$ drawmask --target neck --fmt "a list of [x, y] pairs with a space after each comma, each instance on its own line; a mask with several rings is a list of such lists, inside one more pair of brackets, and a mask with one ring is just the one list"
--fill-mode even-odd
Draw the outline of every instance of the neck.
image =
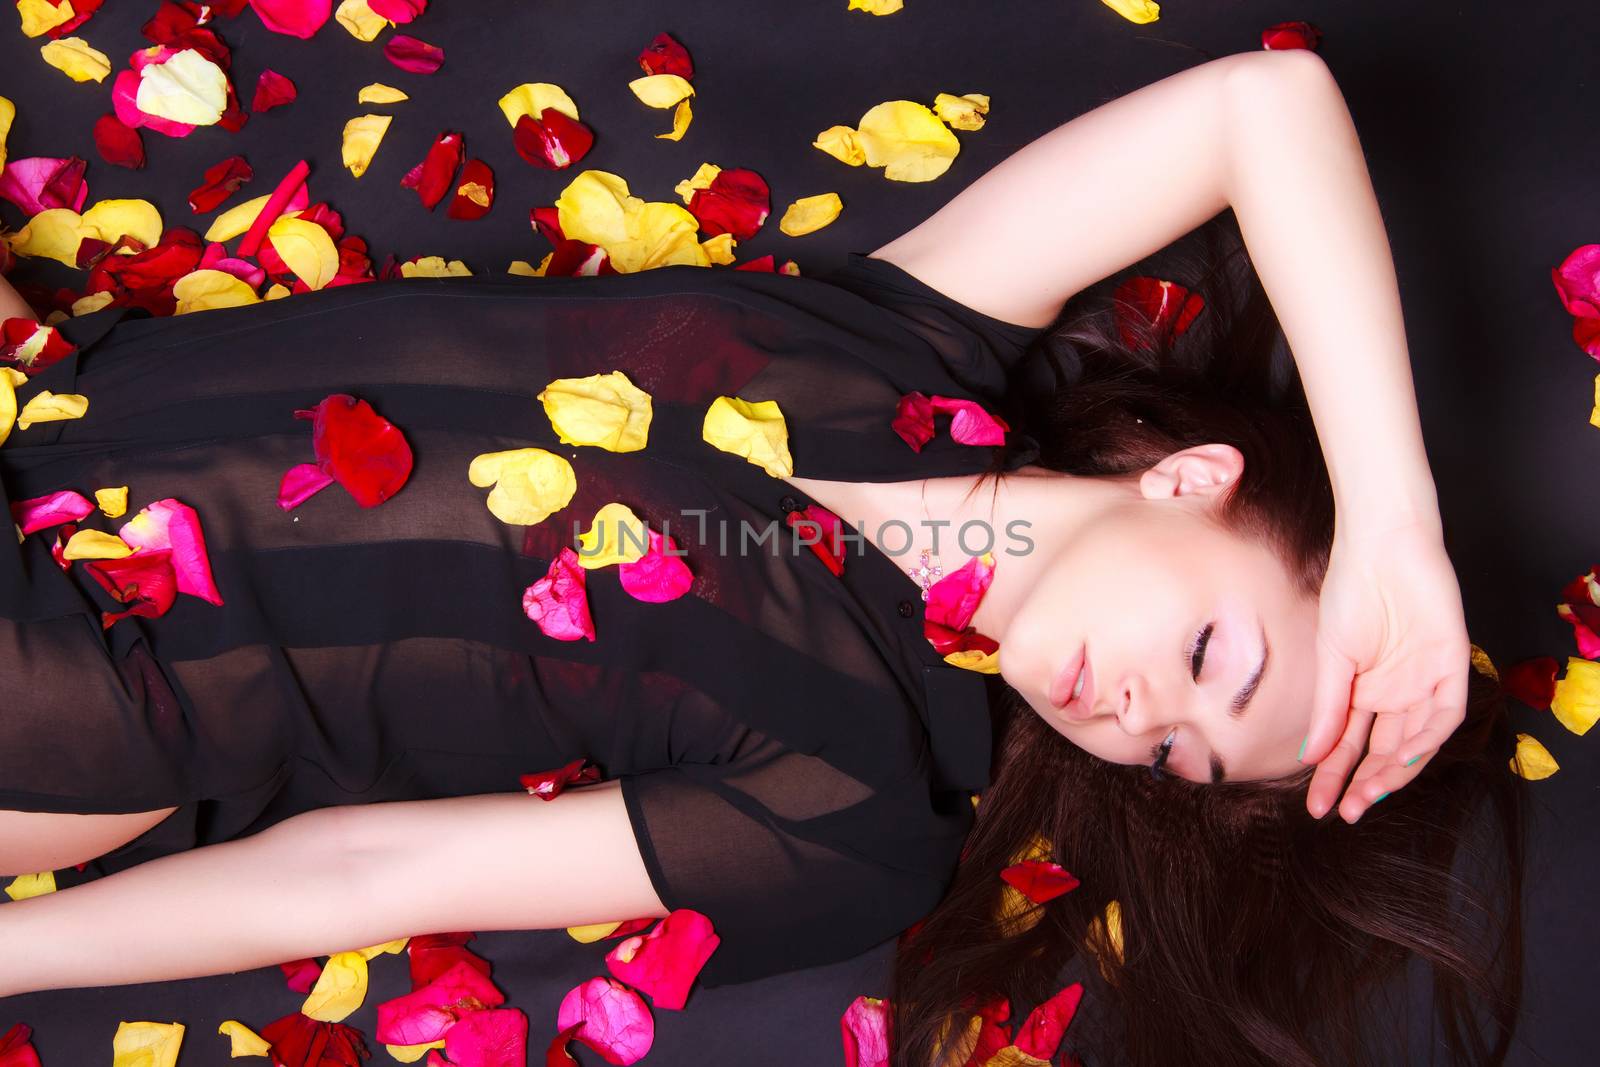
[[1004, 645], [1009, 623], [1051, 562], [1100, 514], [1126, 497], [1135, 480], [1073, 476], [1037, 467], [1022, 467], [973, 491], [977, 476], [932, 477], [926, 481], [926, 516], [919, 511], [909, 521], [914, 532], [911, 551], [903, 557], [906, 569], [917, 564], [921, 548], [929, 548], [947, 577], [987, 549], [994, 558], [994, 576], [972, 619], [972, 627]]

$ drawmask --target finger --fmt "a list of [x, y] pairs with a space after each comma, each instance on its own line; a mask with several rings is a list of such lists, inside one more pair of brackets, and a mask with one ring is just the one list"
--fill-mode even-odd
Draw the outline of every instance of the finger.
[[1355, 780], [1341, 802], [1340, 813], [1351, 824], [1363, 816], [1368, 809], [1414, 780], [1426, 765], [1432, 753], [1425, 753], [1412, 766], [1399, 762], [1392, 757], [1379, 757], [1380, 761], [1369, 767], [1366, 760], [1358, 770]]
[[1343, 735], [1332, 750], [1318, 764], [1308, 789], [1307, 808], [1314, 817], [1320, 818], [1333, 808], [1348, 775], [1362, 755], [1374, 716], [1371, 712], [1356, 710], [1351, 713]]
[[1323, 763], [1347, 727], [1350, 717], [1351, 684], [1354, 673], [1354, 663], [1320, 639], [1316, 659], [1311, 718], [1299, 760], [1303, 763]]
[[1463, 670], [1443, 678], [1436, 687], [1432, 707], [1423, 727], [1413, 736], [1406, 738], [1401, 745], [1399, 755], [1403, 764], [1420, 753], [1437, 749], [1464, 721], [1468, 682], [1467, 672]]

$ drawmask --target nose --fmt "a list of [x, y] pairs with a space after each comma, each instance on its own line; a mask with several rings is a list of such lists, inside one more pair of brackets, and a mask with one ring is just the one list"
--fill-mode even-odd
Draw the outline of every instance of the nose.
[[1156, 721], [1162, 701], [1154, 698], [1148, 683], [1140, 676], [1131, 674], [1124, 677], [1107, 697], [1112, 703], [1111, 713], [1116, 714], [1120, 728], [1131, 736], [1142, 736], [1148, 734], [1153, 727], [1160, 724]]

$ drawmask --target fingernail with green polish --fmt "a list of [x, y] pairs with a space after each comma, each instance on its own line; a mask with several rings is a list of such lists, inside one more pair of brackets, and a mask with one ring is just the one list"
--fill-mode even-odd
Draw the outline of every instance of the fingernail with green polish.
[[1297, 760], [1302, 760], [1309, 738], [1309, 734], [1303, 740], [1297, 756]]
[[1405, 766], [1410, 766], [1417, 762], [1421, 754], [1419, 753], [1406, 762]]
[[1373, 802], [1375, 803], [1382, 800], [1391, 794], [1388, 790], [1375, 798]]

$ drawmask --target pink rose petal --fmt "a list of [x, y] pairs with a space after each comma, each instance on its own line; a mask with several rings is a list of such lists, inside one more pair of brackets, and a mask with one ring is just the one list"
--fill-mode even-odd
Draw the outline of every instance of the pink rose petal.
[[286, 511], [292, 510], [334, 482], [334, 478], [315, 463], [298, 464], [286, 471], [280, 484], [277, 506]]
[[332, 0], [250, 0], [250, 4], [266, 27], [273, 32], [305, 38], [310, 38], [325, 24], [332, 12]]
[[80, 494], [70, 490], [62, 490], [44, 496], [12, 502], [10, 508], [14, 522], [21, 528], [23, 534], [27, 535], [62, 523], [79, 521], [93, 512], [97, 506]]
[[1583, 318], [1600, 318], [1600, 244], [1590, 244], [1579, 247], [1569, 254], [1559, 267], [1552, 269], [1552, 279], [1565, 309], [1571, 314]]
[[272, 70], [268, 69], [262, 71], [258, 79], [251, 107], [253, 112], [264, 112], [276, 107], [287, 105], [297, 99], [297, 88], [290, 79]]
[[575, 640], [581, 637], [594, 642], [595, 631], [588, 607], [586, 589], [586, 572], [580, 564], [578, 554], [570, 547], [565, 545], [552, 563], [546, 576], [537, 580], [524, 591], [523, 608], [528, 617], [537, 623], [544, 634], [560, 640]]
[[265, 271], [260, 267], [245, 260], [229, 256], [225, 246], [218, 242], [209, 242], [206, 247], [199, 263], [199, 269], [208, 269], [222, 271], [242, 280], [253, 289], [259, 289], [265, 279]]
[[8, 160], [0, 174], [0, 196], [16, 205], [29, 216], [54, 208], [69, 208], [80, 212], [87, 198], [87, 186], [84, 180], [85, 161], [77, 157], [58, 158], [32, 157]]
[[628, 938], [613, 948], [605, 957], [606, 964], [616, 978], [649, 995], [654, 1006], [659, 1009], [682, 1010], [694, 980], [720, 943], [707, 916], [691, 909], [676, 909], [664, 918], [649, 933]]
[[898, 402], [895, 416], [891, 421], [891, 428], [915, 451], [920, 453], [921, 447], [935, 436], [932, 401], [918, 390], [902, 396]]
[[[118, 73], [113, 83], [112, 98], [113, 108], [117, 119], [130, 129], [144, 127], [171, 137], [183, 137], [193, 132], [196, 126], [148, 114], [138, 108], [136, 101], [140, 78], [136, 70], [125, 70]], [[144, 65], [136, 63], [136, 67]]]
[[619, 564], [618, 570], [620, 583], [623, 589], [636, 599], [647, 602], [666, 602], [682, 596], [692, 585], [694, 577], [681, 556], [667, 553], [679, 551], [674, 540], [654, 530], [649, 530], [649, 550], [636, 561]]
[[462, 960], [424, 986], [409, 994], [381, 1003], [377, 1006], [376, 1038], [380, 1043], [398, 1045], [427, 1044], [439, 1040], [466, 1014], [503, 1004], [505, 997], [482, 972]]
[[840, 1021], [845, 1067], [888, 1067], [888, 1041], [891, 1025], [888, 1001], [863, 995], [856, 998], [843, 1013]]
[[390, 38], [383, 48], [384, 55], [396, 66], [411, 73], [430, 74], [436, 72], [444, 61], [443, 49], [411, 36], [399, 34]]
[[931, 401], [933, 411], [951, 415], [950, 434], [958, 442], [969, 445], [1000, 445], [1005, 443], [1005, 431], [1010, 428], [1004, 420], [987, 412], [975, 401], [937, 396], [932, 396]]
[[979, 602], [992, 583], [995, 566], [984, 562], [983, 556], [973, 556], [956, 571], [941, 578], [929, 588], [924, 622], [941, 625], [956, 631], [964, 630], [969, 624]]
[[424, 12], [427, 6], [427, 0], [368, 0], [368, 7], [376, 14], [392, 23], [399, 24], [409, 23]]
[[199, 520], [195, 510], [171, 497], [149, 505], [120, 527], [117, 535], [133, 548], [151, 550], [170, 549], [179, 591], [221, 606], [223, 601], [214, 581]]
[[597, 976], [578, 985], [566, 994], [558, 1010], [557, 1029], [563, 1031], [579, 1022], [584, 1024], [572, 1037], [598, 1052], [608, 1063], [624, 1067], [637, 1061], [648, 1053], [654, 1038], [654, 1021], [644, 1001], [635, 991], [607, 976]]
[[522, 1011], [514, 1008], [478, 1010], [464, 1016], [445, 1033], [445, 1053], [453, 1067], [525, 1067], [527, 1060], [528, 1019]]

